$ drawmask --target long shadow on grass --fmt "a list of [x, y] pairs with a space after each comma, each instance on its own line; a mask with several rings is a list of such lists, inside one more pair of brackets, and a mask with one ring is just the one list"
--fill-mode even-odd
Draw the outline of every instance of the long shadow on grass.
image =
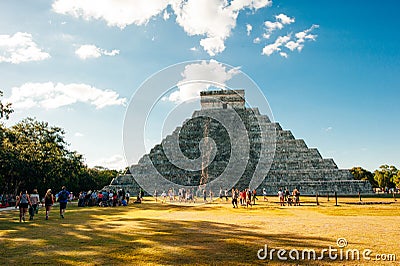
[[[335, 240], [324, 238], [307, 237], [300, 234], [285, 235], [270, 234], [265, 230], [253, 230], [247, 226], [247, 221], [243, 219], [243, 225], [234, 225], [227, 223], [213, 222], [201, 220], [197, 221], [166, 219], [162, 217], [163, 209], [174, 210], [180, 206], [170, 206], [166, 207], [154, 205], [125, 208], [101, 208], [83, 209], [73, 208], [68, 210], [66, 220], [58, 219], [56, 210], [49, 221], [45, 221], [43, 217], [39, 217], [32, 223], [20, 224], [15, 221], [15, 214], [8, 213], [0, 217], [1, 238], [0, 243], [0, 254], [4, 264], [57, 264], [74, 265], [78, 264], [105, 265], [157, 264], [168, 265], [198, 264], [203, 265], [221, 265], [260, 264], [267, 262], [258, 260], [257, 251], [267, 243], [269, 249], [311, 249], [320, 250], [327, 247], [327, 243], [331, 243]], [[160, 211], [160, 217], [133, 217], [128, 213], [143, 210]], [[319, 264], [314, 261], [297, 261], [308, 265]], [[280, 264], [275, 255], [274, 260], [267, 263]], [[241, 216], [233, 216], [232, 219], [241, 219]]]

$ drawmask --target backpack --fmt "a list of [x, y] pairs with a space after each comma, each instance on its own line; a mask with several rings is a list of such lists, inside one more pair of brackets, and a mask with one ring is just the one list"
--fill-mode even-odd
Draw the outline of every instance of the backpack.
[[66, 201], [67, 199], [67, 192], [64, 190], [60, 192], [58, 199], [60, 201]]

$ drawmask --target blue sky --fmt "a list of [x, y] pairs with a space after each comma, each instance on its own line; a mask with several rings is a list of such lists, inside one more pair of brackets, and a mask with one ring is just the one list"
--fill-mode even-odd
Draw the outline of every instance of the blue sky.
[[288, 1], [244, 0], [229, 1], [229, 7], [223, 0], [153, 0], [96, 1], [92, 0], [42, 0], [38, 1], [0, 1], [0, 89], [4, 91], [4, 98], [14, 103], [14, 112], [8, 126], [29, 115], [64, 128], [71, 148], [83, 154], [90, 166], [101, 164], [112, 168], [124, 166], [122, 136], [124, 115], [130, 99], [135, 91], [149, 76], [166, 67], [183, 61], [212, 59], [236, 67], [251, 77], [259, 86], [268, 100], [276, 121], [280, 122], [284, 129], [290, 129], [296, 138], [303, 138], [310, 147], [317, 147], [324, 157], [331, 158], [342, 168], [361, 166], [373, 171], [384, 163], [399, 165], [400, 145], [398, 140], [399, 124], [400, 69], [399, 34], [398, 1], [330, 1], [292, 0]]

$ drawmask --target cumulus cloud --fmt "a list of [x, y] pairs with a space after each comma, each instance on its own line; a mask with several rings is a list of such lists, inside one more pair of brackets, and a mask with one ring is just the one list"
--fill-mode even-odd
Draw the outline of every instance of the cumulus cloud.
[[69, 84], [47, 82], [45, 83], [26, 83], [19, 87], [13, 87], [11, 91], [11, 96], [7, 100], [12, 103], [14, 108], [19, 109], [27, 109], [35, 107], [49, 109], [53, 109], [69, 105], [80, 102], [83, 103], [87, 103], [93, 105], [98, 109], [114, 105], [124, 105], [126, 102], [126, 98], [120, 98], [118, 93], [109, 89], [103, 90], [96, 88], [86, 84], [77, 84], [73, 83]]
[[294, 33], [294, 40], [292, 40], [292, 34], [287, 35], [278, 37], [274, 43], [266, 45], [262, 50], [262, 54], [269, 56], [278, 51], [282, 57], [288, 58], [288, 54], [281, 49], [285, 47], [291, 51], [298, 50], [296, 51], [301, 52], [304, 46], [304, 43], [308, 40], [316, 41], [317, 36], [310, 33], [314, 29], [320, 27], [317, 25], [313, 25], [310, 28], [300, 32]]
[[270, 38], [272, 33], [276, 30], [280, 30], [284, 28], [284, 25], [288, 25], [295, 22], [295, 18], [291, 18], [286, 15], [282, 13], [280, 14], [275, 16], [276, 21], [275, 22], [269, 21], [265, 21], [264, 24], [266, 31], [267, 32], [263, 34], [263, 38], [268, 39]]
[[118, 154], [119, 155], [112, 155], [111, 157], [98, 159], [91, 163], [90, 164], [91, 167], [100, 166], [104, 167], [108, 169], [121, 170], [126, 168], [127, 164], [123, 156]]
[[251, 33], [252, 29], [252, 25], [248, 24], [246, 24], [246, 28], [247, 34], [248, 37]]
[[288, 41], [290, 42], [286, 43], [285, 48], [286, 46], [289, 50], [294, 51], [295, 49], [299, 49], [297, 50], [301, 51], [303, 47], [303, 45], [294, 41]]
[[315, 41], [317, 37], [317, 35], [311, 34], [309, 33], [314, 29], [319, 27], [319, 25], [312, 25], [309, 29], [299, 32], [298, 31], [295, 35], [296, 40], [295, 41], [291, 41], [286, 44], [285, 47], [292, 51], [296, 50], [300, 52], [303, 48], [306, 40], [310, 40]]
[[85, 135], [79, 132], [77, 132], [73, 135], [76, 137], [82, 137]]
[[319, 25], [312, 25], [310, 28], [301, 32], [296, 33], [295, 36], [297, 38], [297, 42], [303, 43], [306, 39], [315, 41], [317, 35], [310, 34], [311, 31], [317, 28], [319, 28]]
[[262, 53], [264, 55], [270, 56], [271, 55], [275, 52], [280, 52], [281, 50], [282, 45], [283, 45], [289, 41], [291, 37], [289, 36], [291, 35], [288, 35], [284, 36], [279, 36], [274, 43], [267, 45], [263, 48]]
[[118, 54], [119, 54], [119, 50], [115, 50], [109, 51], [99, 48], [94, 45], [81, 45], [75, 52], [76, 55], [80, 58], [84, 60], [90, 58], [97, 58], [103, 55], [110, 56], [114, 56]]
[[184, 30], [190, 36], [196, 35], [205, 36], [207, 37], [200, 41], [200, 44], [209, 55], [213, 56], [218, 53], [224, 51], [225, 47], [224, 41], [230, 36], [231, 32], [236, 26], [236, 22], [239, 12], [244, 9], [257, 9], [272, 5], [270, 0], [257, 1], [253, 0], [234, 0], [228, 5], [226, 0], [189, 0], [185, 1], [180, 1], [172, 5], [176, 16], [176, 21]]
[[49, 54], [43, 51], [37, 45], [33, 40], [31, 34], [24, 32], [18, 32], [13, 35], [0, 35], [0, 63], [5, 62], [15, 64], [32, 61], [39, 61], [44, 60], [50, 58]]
[[52, 5], [53, 10], [57, 13], [74, 16], [75, 17], [81, 17], [87, 20], [94, 19], [102, 19], [106, 21], [108, 26], [116, 26], [122, 29], [131, 24], [141, 25], [145, 24], [153, 17], [161, 13], [168, 5], [170, 1], [162, 0], [122, 0], [118, 1], [108, 0], [56, 0]]
[[257, 44], [261, 42], [261, 39], [258, 37], [256, 37], [253, 41], [253, 43]]
[[277, 22], [265, 21], [264, 24], [266, 28], [269, 33], [273, 32], [274, 30], [281, 29], [283, 28], [283, 24], [279, 22]]
[[287, 58], [288, 58], [288, 54], [285, 52], [281, 52], [279, 53], [282, 57]]
[[272, 0], [233, 0], [229, 2], [226, 0], [128, 0], [113, 1], [111, 0], [56, 0], [52, 6], [55, 12], [83, 18], [87, 20], [92, 19], [102, 19], [106, 21], [109, 26], [116, 26], [122, 28], [132, 24], [138, 25], [142, 25], [146, 23], [152, 18], [164, 11], [162, 18], [165, 20], [169, 18], [169, 13], [165, 10], [170, 5], [176, 17], [176, 23], [183, 28], [186, 33], [190, 36], [205, 36], [200, 40], [200, 44], [207, 53], [213, 56], [225, 50], [225, 41], [231, 34], [232, 29], [236, 28], [236, 23], [239, 12], [245, 9], [250, 9], [255, 10], [272, 5]]
[[[166, 100], [177, 103], [185, 101], [191, 99], [199, 97], [200, 92], [206, 90], [212, 86], [220, 88], [224, 88], [224, 85], [234, 76], [239, 73], [239, 69], [235, 68], [227, 70], [225, 66], [218, 62], [214, 60], [210, 60], [209, 62], [205, 61], [198, 63], [191, 64], [186, 66], [182, 74], [183, 79], [177, 83], [178, 90], [177, 90], [172, 93], [167, 98], [163, 99]], [[215, 82], [211, 85], [209, 81]], [[192, 82], [194, 81], [200, 81], [198, 82]]]
[[163, 14], [163, 18], [165, 21], [169, 19], [170, 17], [170, 15], [166, 9]]
[[286, 15], [282, 13], [280, 14], [276, 16], [275, 15], [276, 20], [280, 21], [283, 24], [290, 24], [295, 22], [295, 18], [291, 18]]

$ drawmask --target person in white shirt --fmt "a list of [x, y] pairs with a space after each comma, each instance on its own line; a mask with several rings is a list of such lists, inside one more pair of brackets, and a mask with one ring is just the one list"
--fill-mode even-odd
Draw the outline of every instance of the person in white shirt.
[[34, 215], [38, 213], [38, 203], [40, 202], [40, 198], [37, 189], [34, 189], [32, 194], [30, 195], [30, 199], [31, 205], [29, 209], [29, 212], [30, 216], [29, 220], [33, 220]]

